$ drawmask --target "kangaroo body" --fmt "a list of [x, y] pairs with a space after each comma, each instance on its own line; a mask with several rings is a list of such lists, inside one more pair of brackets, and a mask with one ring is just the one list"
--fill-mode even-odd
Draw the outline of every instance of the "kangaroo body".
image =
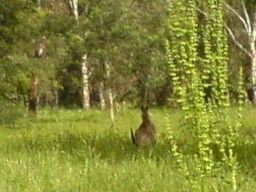
[[154, 144], [156, 140], [155, 126], [154, 125], [150, 119], [148, 112], [148, 108], [147, 107], [143, 107], [141, 108], [142, 114], [142, 122], [139, 127], [135, 132], [135, 135], [131, 129], [131, 134], [132, 142], [137, 146], [142, 147], [149, 146]]

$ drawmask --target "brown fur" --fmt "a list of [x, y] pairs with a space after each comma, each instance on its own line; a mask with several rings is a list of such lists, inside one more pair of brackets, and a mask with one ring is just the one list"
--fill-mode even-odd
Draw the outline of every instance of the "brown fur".
[[142, 122], [138, 129], [136, 131], [134, 135], [131, 129], [131, 135], [133, 143], [138, 146], [141, 147], [149, 146], [154, 144], [156, 140], [155, 126], [154, 125], [150, 119], [148, 112], [148, 108], [147, 107], [143, 107], [141, 108], [142, 114]]

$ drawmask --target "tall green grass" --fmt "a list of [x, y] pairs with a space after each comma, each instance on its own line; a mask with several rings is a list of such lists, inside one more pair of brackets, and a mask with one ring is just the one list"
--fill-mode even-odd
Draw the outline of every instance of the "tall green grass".
[[[182, 130], [179, 126], [181, 116], [179, 112], [165, 109], [151, 109], [152, 119], [156, 125], [158, 136], [158, 143], [151, 149], [138, 149], [131, 144], [130, 135], [130, 129], [136, 129], [140, 122], [140, 114], [138, 110], [132, 109], [126, 109], [117, 113], [116, 121], [112, 124], [106, 111], [93, 110], [89, 111], [77, 110], [50, 110], [44, 109], [39, 112], [38, 117], [25, 117], [21, 119], [15, 129], [8, 129], [1, 126], [0, 133], [0, 177], [0, 191], [7, 192], [26, 191], [31, 192], [44, 191], [48, 192], [55, 191], [61, 192], [72, 191], [130, 191], [169, 191], [173, 192], [196, 191], [199, 184], [203, 191], [221, 191], [225, 192], [232, 191], [230, 180], [231, 174], [216, 156], [216, 161], [219, 161], [219, 166], [215, 168], [212, 176], [208, 178], [207, 182], [202, 182], [196, 168], [197, 160], [193, 157], [198, 152], [188, 130]], [[239, 161], [239, 168], [237, 177], [238, 191], [246, 192], [255, 191], [256, 185], [256, 139], [256, 109], [247, 107], [243, 115], [243, 124], [241, 140], [235, 150]], [[183, 151], [189, 169], [193, 176], [192, 181], [188, 182], [184, 175], [179, 172], [171, 151], [171, 145], [168, 139], [168, 131], [171, 127], [180, 147]], [[169, 128], [166, 118], [170, 119]]]

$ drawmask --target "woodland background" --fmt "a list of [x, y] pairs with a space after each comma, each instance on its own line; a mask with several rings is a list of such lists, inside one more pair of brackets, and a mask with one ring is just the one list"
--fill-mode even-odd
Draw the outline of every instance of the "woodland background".
[[[91, 108], [92, 107], [106, 108], [111, 107], [115, 108], [121, 104], [128, 103], [132, 105], [138, 105], [144, 96], [146, 87], [148, 94], [147, 101], [153, 106], [175, 105], [168, 99], [172, 98], [173, 86], [170, 76], [169, 67], [166, 55], [166, 41], [170, 36], [168, 29], [169, 22], [168, 11], [168, 0], [145, 1], [99, 0], [79, 0], [76, 12], [72, 8], [72, 1], [64, 0], [43, 0], [31, 1], [13, 0], [11, 1], [1, 1], [0, 11], [1, 15], [0, 37], [0, 67], [1, 75], [0, 94], [1, 102], [5, 105], [22, 104], [28, 107], [30, 111], [36, 111], [36, 105], [43, 106], [49, 105], [54, 106]], [[232, 38], [227, 32], [228, 40], [229, 91], [231, 99], [235, 100], [237, 96], [236, 92], [239, 67], [243, 68], [245, 85], [244, 89], [248, 90], [252, 87], [251, 72], [251, 57], [236, 45]], [[244, 29], [243, 23], [226, 5], [224, 12], [226, 25], [231, 29], [239, 42], [246, 49], [250, 51], [250, 41]], [[242, 2], [234, 0], [225, 2], [245, 18]], [[255, 2], [251, 0], [244, 2], [253, 26], [255, 10]], [[205, 23], [204, 14], [199, 12], [203, 4], [198, 2], [199, 27]], [[198, 52], [203, 53], [203, 47], [199, 43]], [[174, 12], [179, 18], [179, 11]]]
[[[0, 0], [0, 178], [0, 191], [8, 192], [19, 191], [68, 191], [128, 191], [223, 192], [254, 192], [256, 187], [256, 117], [256, 45], [256, 0]], [[129, 132], [138, 128], [142, 121], [139, 109], [141, 106], [150, 108], [149, 117], [156, 127], [157, 139], [155, 145], [144, 148], [133, 146]]]

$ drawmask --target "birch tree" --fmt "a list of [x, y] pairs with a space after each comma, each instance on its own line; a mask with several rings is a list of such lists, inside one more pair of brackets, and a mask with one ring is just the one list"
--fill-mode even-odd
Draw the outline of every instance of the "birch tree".
[[[88, 58], [87, 53], [84, 53], [81, 58], [81, 64], [82, 82], [82, 100], [83, 108], [85, 109], [89, 109], [90, 107], [90, 99], [89, 82], [89, 73], [88, 62]], [[70, 9], [71, 9], [73, 15], [75, 20], [78, 24], [79, 20], [78, 7], [78, 0], [69, 0]]]
[[101, 109], [105, 109], [106, 104], [104, 90], [104, 83], [102, 82], [100, 82], [99, 89], [100, 104], [100, 106]]
[[[108, 98], [110, 113], [110, 117], [113, 122], [114, 120], [114, 106], [113, 95], [112, 90], [110, 86], [109, 84], [107, 90]], [[107, 60], [105, 63], [106, 73], [108, 83], [110, 81], [111, 69], [109, 64]]]
[[41, 7], [41, 0], [37, 0], [37, 5], [39, 10]]
[[252, 90], [252, 100], [253, 104], [256, 104], [256, 50], [255, 46], [256, 40], [256, 10], [254, 10], [253, 14], [252, 12], [250, 17], [249, 13], [248, 6], [247, 8], [244, 0], [241, 1], [242, 13], [241, 13], [230, 5], [226, 3], [225, 6], [227, 9], [229, 11], [240, 21], [243, 27], [242, 31], [246, 34], [248, 47], [242, 43], [236, 35], [234, 31], [230, 27], [226, 26], [226, 28], [231, 38], [237, 47], [246, 55], [250, 58], [250, 78], [252, 86], [251, 88]]

